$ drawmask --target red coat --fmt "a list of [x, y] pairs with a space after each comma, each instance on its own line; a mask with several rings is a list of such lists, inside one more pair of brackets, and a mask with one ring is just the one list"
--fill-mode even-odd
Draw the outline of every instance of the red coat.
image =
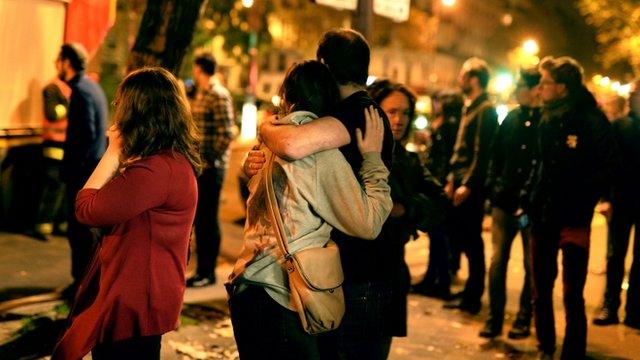
[[138, 336], [160, 335], [173, 330], [177, 327], [185, 286], [185, 275], [190, 234], [196, 208], [197, 190], [195, 175], [189, 162], [181, 155], [173, 155], [169, 150], [133, 163], [101, 189], [83, 189], [77, 194], [76, 213], [79, 222], [96, 227], [111, 227], [111, 231], [102, 239], [95, 256], [78, 290], [75, 307], [72, 311], [70, 325], [54, 351], [52, 359], [80, 360], [98, 343], [116, 341]]

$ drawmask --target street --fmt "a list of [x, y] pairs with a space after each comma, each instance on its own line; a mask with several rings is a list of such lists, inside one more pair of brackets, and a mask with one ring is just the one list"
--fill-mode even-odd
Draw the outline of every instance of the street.
[[[485, 292], [482, 311], [477, 317], [442, 309], [442, 301], [415, 295], [409, 297], [409, 337], [394, 339], [390, 359], [404, 360], [421, 359], [533, 359], [537, 357], [535, 336], [516, 341], [506, 339], [506, 333], [510, 327], [510, 320], [517, 310], [519, 292], [523, 282], [522, 252], [521, 243], [516, 239], [512, 253], [507, 280], [508, 296], [504, 336], [488, 341], [477, 336], [488, 313], [488, 299]], [[226, 307], [226, 295], [220, 280], [214, 287], [187, 290], [180, 329], [163, 337], [162, 358], [167, 360], [190, 359], [235, 359], [237, 355]], [[53, 237], [46, 243], [35, 241], [23, 235], [0, 233], [0, 301], [62, 287], [70, 283], [68, 246], [65, 237]], [[51, 323], [48, 319], [62, 321], [66, 311], [60, 309], [60, 302], [54, 301], [16, 308], [0, 315], [0, 345], [0, 358], [8, 359], [15, 355], [7, 352], [6, 342], [13, 342], [17, 351], [26, 351], [14, 342], [38, 325]], [[230, 271], [233, 258], [238, 254], [242, 243], [242, 227], [232, 222], [242, 215], [242, 208], [237, 191], [237, 168], [230, 168], [224, 183], [220, 217], [222, 222], [223, 239], [221, 253], [222, 258], [217, 269], [217, 279], [224, 279]], [[640, 332], [623, 326], [597, 327], [589, 325], [587, 354], [595, 359], [640, 359]], [[589, 322], [602, 298], [605, 277], [606, 229], [603, 218], [596, 216], [593, 226], [589, 271], [585, 292]], [[419, 280], [425, 272], [428, 253], [428, 239], [423, 235], [418, 239], [407, 244], [406, 257], [414, 281]], [[564, 325], [561, 282], [557, 280], [554, 296], [559, 343], [563, 336]], [[484, 231], [486, 262], [488, 267], [491, 252], [490, 232]], [[459, 278], [466, 279], [466, 261], [463, 260]], [[232, 163], [238, 163], [243, 151], [234, 151]], [[37, 342], [48, 343], [56, 340], [34, 336]], [[463, 282], [458, 281], [453, 285], [459, 289]], [[38, 347], [27, 346], [27, 351]]]

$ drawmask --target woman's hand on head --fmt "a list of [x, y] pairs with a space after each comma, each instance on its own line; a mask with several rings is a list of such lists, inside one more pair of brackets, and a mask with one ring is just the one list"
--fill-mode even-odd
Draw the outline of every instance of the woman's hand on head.
[[356, 129], [356, 136], [358, 147], [361, 153], [364, 154], [368, 152], [375, 152], [380, 153], [382, 150], [382, 146], [384, 135], [384, 128], [382, 119], [374, 106], [371, 106], [365, 110], [365, 135], [363, 136], [361, 129]]

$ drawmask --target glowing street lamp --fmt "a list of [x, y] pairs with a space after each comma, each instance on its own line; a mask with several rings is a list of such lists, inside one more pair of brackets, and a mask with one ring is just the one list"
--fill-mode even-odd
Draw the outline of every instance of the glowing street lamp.
[[246, 8], [251, 8], [253, 6], [254, 2], [254, 0], [242, 0], [242, 6]]
[[447, 7], [452, 7], [456, 4], [456, 0], [441, 0], [442, 4]]
[[537, 42], [536, 41], [532, 39], [527, 39], [522, 45], [523, 51], [528, 55], [533, 56], [539, 53], [539, 46]]

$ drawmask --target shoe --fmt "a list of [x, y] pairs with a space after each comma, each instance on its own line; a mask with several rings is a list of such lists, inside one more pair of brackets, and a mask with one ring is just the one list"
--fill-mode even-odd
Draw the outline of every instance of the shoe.
[[508, 333], [508, 338], [513, 339], [521, 339], [529, 337], [531, 333], [530, 330], [530, 326], [527, 324], [516, 321], [512, 326], [512, 327]]
[[425, 296], [445, 300], [451, 300], [451, 294], [449, 288], [444, 286], [441, 286], [437, 284], [429, 284], [421, 282], [411, 287], [410, 292]]
[[24, 232], [24, 235], [28, 236], [39, 241], [46, 242], [48, 241], [48, 239], [47, 235], [37, 230], [35, 230], [31, 229]]
[[628, 317], [626, 317], [624, 321], [624, 325], [635, 329], [640, 330], [640, 320], [633, 320]]
[[187, 287], [197, 288], [212, 285], [214, 285], [216, 281], [214, 276], [212, 275], [206, 276], [202, 276], [198, 274], [197, 274], [192, 277], [188, 279], [187, 279], [186, 283]]
[[601, 308], [599, 313], [595, 316], [593, 320], [593, 324], [599, 326], [604, 326], [611, 325], [619, 323], [619, 319], [617, 313], [613, 311], [606, 306]]
[[483, 338], [491, 339], [501, 335], [502, 330], [489, 321], [488, 320], [485, 324], [484, 328], [480, 331], [479, 336]]
[[480, 312], [481, 304], [480, 302], [469, 302], [464, 300], [457, 300], [446, 303], [443, 306], [443, 308], [448, 309], [458, 309], [468, 313], [474, 315], [478, 314]]

